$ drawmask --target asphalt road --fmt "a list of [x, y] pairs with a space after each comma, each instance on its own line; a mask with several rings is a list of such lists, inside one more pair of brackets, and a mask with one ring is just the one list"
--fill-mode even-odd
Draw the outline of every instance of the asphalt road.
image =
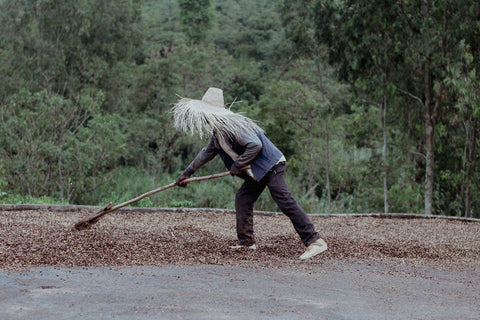
[[179, 265], [81, 268], [36, 267], [14, 271], [0, 271], [0, 319], [6, 320], [27, 319], [183, 319], [288, 319], [428, 319], [480, 319], [480, 278], [476, 270], [440, 270], [426, 267], [390, 266], [365, 262], [343, 264], [339, 265], [333, 260], [324, 263], [321, 268], [312, 264], [312, 268], [264, 268], [210, 265], [183, 266]]

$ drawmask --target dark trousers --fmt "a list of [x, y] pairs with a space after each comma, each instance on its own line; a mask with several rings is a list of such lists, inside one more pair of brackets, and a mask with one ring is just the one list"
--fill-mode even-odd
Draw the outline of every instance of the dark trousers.
[[320, 238], [308, 216], [298, 204], [292, 196], [284, 179], [285, 163], [279, 163], [261, 180], [257, 182], [251, 179], [246, 179], [236, 194], [235, 204], [236, 210], [236, 226], [239, 245], [248, 245], [255, 243], [253, 224], [253, 207], [255, 202], [267, 186], [273, 199], [284, 214], [290, 218], [294, 228], [300, 237], [305, 246], [307, 246]]

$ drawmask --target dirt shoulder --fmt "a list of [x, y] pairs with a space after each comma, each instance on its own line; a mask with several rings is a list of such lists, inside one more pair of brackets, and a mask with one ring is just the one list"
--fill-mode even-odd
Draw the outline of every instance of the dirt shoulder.
[[70, 319], [81, 315], [83, 319], [105, 318], [126, 319], [228, 319], [293, 319], [477, 319], [479, 306], [480, 222], [440, 219], [382, 219], [370, 217], [312, 217], [313, 222], [330, 247], [327, 252], [306, 262], [299, 261], [298, 257], [304, 250], [288, 219], [282, 215], [255, 215], [255, 227], [258, 249], [233, 251], [228, 246], [235, 243], [235, 218], [231, 213], [220, 211], [194, 210], [135, 212], [117, 212], [106, 216], [86, 231], [72, 231], [72, 225], [89, 215], [93, 212], [85, 209], [72, 212], [38, 209], [0, 211], [0, 319]]

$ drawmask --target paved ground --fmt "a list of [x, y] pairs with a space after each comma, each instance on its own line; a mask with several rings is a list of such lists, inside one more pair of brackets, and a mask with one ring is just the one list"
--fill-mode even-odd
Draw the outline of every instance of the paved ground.
[[328, 261], [320, 268], [316, 267], [310, 271], [300, 272], [296, 268], [264, 269], [214, 265], [180, 266], [173, 265], [159, 266], [74, 268], [35, 267], [13, 272], [0, 271], [0, 319], [40, 319], [44, 320], [71, 319], [370, 319], [433, 319], [480, 319], [480, 282], [477, 271], [443, 271], [425, 268], [414, 268], [362, 263], [336, 266], [334, 261]]

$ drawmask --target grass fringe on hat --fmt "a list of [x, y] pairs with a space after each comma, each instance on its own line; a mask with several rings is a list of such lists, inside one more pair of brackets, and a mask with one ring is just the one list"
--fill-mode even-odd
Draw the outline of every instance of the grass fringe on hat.
[[223, 107], [217, 107], [203, 101], [185, 98], [181, 98], [172, 108], [174, 119], [174, 125], [177, 130], [181, 130], [187, 134], [193, 134], [196, 130], [202, 139], [206, 135], [210, 135], [214, 132], [218, 132], [225, 136], [234, 137], [243, 133], [252, 134], [264, 131], [254, 121], [240, 114], [232, 112], [232, 111]]

